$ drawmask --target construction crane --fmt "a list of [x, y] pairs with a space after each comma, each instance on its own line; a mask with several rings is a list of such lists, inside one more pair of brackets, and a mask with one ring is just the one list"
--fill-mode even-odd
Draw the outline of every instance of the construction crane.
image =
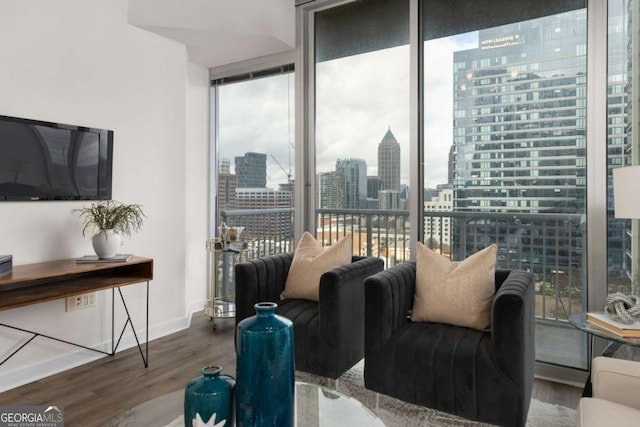
[[286, 174], [287, 178], [287, 183], [289, 183], [290, 184], [292, 182], [291, 177], [291, 169], [289, 168], [288, 172], [275, 157], [271, 154], [270, 156], [285, 174]]

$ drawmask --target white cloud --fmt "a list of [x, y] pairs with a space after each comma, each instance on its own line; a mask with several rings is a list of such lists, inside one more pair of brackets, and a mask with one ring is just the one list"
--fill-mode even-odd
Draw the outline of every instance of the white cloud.
[[[219, 135], [220, 141], [219, 156], [230, 160], [232, 173], [234, 169], [234, 158], [248, 152], [267, 153], [267, 185], [272, 188], [277, 188], [278, 184], [287, 182], [287, 177], [283, 168], [288, 172], [290, 168], [293, 177], [295, 156], [294, 149], [290, 144], [294, 144], [294, 99], [293, 95], [294, 81], [293, 73], [220, 86], [219, 113], [220, 126]], [[282, 168], [273, 160], [272, 155], [281, 164]], [[290, 120], [286, 119], [290, 113]]]
[[[401, 46], [319, 63], [316, 67], [316, 172], [325, 172], [335, 170], [336, 159], [352, 157], [365, 159], [369, 175], [377, 175], [377, 147], [389, 127], [401, 146], [402, 183], [409, 184], [409, 46]], [[291, 169], [293, 175], [295, 154], [289, 143], [294, 141], [293, 73], [227, 85], [220, 87], [220, 142], [219, 155], [230, 159], [233, 171], [234, 157], [249, 151], [267, 153], [267, 185], [272, 188], [286, 181], [286, 174], [270, 156], [275, 157], [285, 170]], [[428, 42], [425, 46], [425, 180], [427, 187], [446, 182], [449, 149], [452, 143], [453, 90], [453, 51], [473, 47], [477, 41], [467, 36], [464, 44], [452, 38], [447, 38]]]
[[424, 106], [425, 116], [425, 187], [434, 188], [438, 184], [447, 182], [448, 164], [448, 154], [453, 141], [453, 52], [476, 47], [477, 43], [476, 37], [469, 38], [468, 35], [459, 37], [448, 37], [429, 41], [425, 43], [425, 76], [424, 80], [425, 86]]
[[[407, 45], [319, 63], [316, 67], [316, 140], [317, 172], [326, 172], [335, 169], [336, 158], [352, 157], [361, 158], [366, 160], [369, 175], [377, 175], [377, 147], [389, 127], [401, 146], [401, 163], [407, 166], [409, 154], [409, 49]], [[401, 180], [407, 184], [409, 176], [408, 168], [403, 168]]]

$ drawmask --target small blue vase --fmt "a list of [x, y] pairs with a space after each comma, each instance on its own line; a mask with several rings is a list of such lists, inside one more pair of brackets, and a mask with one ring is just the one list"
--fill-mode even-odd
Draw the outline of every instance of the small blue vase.
[[184, 409], [184, 417], [185, 427], [192, 427], [197, 416], [204, 423], [208, 423], [215, 416], [213, 425], [218, 426], [231, 427], [233, 424], [234, 407], [233, 409], [233, 392], [235, 384], [235, 379], [225, 375], [220, 375], [222, 368], [217, 366], [209, 366], [202, 369], [202, 376], [194, 378], [188, 382], [185, 388]]
[[236, 426], [241, 427], [292, 427], [294, 423], [295, 370], [294, 361], [293, 327], [291, 321], [274, 313], [278, 304], [267, 302], [255, 304], [257, 314], [240, 322], [237, 327], [236, 345], [237, 353], [236, 414]]

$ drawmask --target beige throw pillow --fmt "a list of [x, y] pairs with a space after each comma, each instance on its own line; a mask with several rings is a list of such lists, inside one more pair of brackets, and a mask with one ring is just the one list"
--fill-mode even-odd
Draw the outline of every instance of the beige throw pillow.
[[413, 321], [425, 321], [443, 323], [483, 330], [490, 328], [491, 318], [491, 308], [495, 291], [495, 271], [497, 251], [497, 245], [493, 244], [463, 260], [459, 262], [454, 262], [417, 242], [416, 283], [415, 294], [411, 317]]
[[351, 263], [351, 252], [352, 246], [351, 235], [347, 235], [336, 243], [325, 249], [310, 233], [305, 232], [296, 248], [283, 293], [281, 298], [288, 298], [305, 299], [315, 301], [319, 301], [319, 285], [322, 274], [337, 267]]

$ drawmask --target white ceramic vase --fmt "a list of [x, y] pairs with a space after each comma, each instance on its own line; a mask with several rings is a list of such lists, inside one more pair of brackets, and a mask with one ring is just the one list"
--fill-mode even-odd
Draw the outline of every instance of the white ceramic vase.
[[112, 230], [101, 230], [92, 237], [92, 244], [96, 255], [101, 259], [107, 259], [112, 258], [116, 255], [121, 243], [121, 236]]

